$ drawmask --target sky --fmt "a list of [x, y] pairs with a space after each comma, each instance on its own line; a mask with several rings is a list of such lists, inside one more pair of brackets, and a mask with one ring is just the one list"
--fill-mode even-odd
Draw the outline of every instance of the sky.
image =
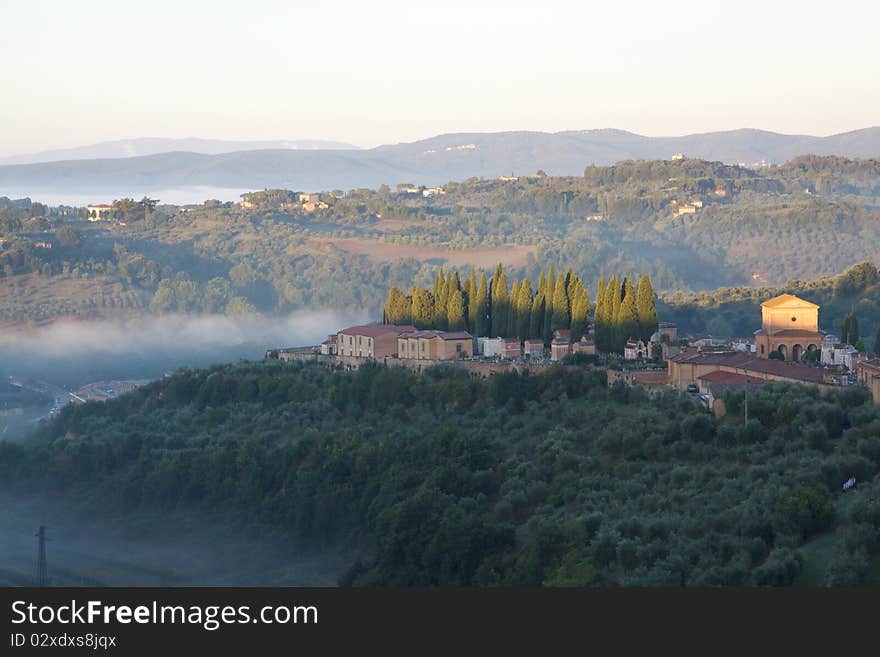
[[365, 147], [416, 140], [447, 132], [619, 128], [655, 137], [750, 127], [789, 133], [826, 135], [880, 124], [880, 2], [751, 1], [607, 2], [572, 1], [504, 2], [446, 0], [435, 3], [383, 1], [190, 1], [4, 0], [0, 13], [5, 29], [0, 44], [0, 156], [138, 137], [195, 137], [225, 139], [331, 139]]

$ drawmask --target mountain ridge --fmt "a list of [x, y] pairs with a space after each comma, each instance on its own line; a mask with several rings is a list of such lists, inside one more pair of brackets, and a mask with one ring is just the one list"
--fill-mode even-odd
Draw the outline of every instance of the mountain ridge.
[[404, 182], [427, 185], [442, 185], [452, 180], [505, 175], [532, 175], [540, 169], [551, 175], [581, 175], [589, 164], [606, 165], [629, 159], [670, 159], [676, 152], [695, 158], [749, 166], [781, 163], [800, 155], [836, 155], [854, 158], [880, 157], [880, 126], [821, 137], [782, 134], [752, 129], [686, 135], [679, 137], [648, 137], [616, 129], [556, 132], [516, 131], [489, 133], [448, 133], [412, 142], [382, 145], [374, 148], [292, 149], [269, 148], [206, 154], [180, 150], [131, 157], [70, 160], [0, 165], [0, 195], [35, 194], [42, 190], [77, 191], [118, 196], [158, 189], [200, 187], [251, 189], [278, 187], [293, 189], [349, 189]]

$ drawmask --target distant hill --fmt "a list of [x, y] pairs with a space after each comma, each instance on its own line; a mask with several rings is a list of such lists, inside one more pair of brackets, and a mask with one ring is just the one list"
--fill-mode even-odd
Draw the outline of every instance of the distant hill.
[[[880, 126], [826, 137], [781, 134], [750, 129], [672, 137], [647, 137], [619, 130], [598, 130], [551, 133], [531, 132], [465, 133], [443, 135], [416, 142], [382, 146], [373, 149], [288, 147], [244, 150], [244, 142], [174, 141], [176, 151], [156, 153], [161, 145], [143, 145], [150, 140], [115, 142], [117, 151], [129, 143], [154, 153], [127, 157], [81, 159], [0, 166], [0, 195], [17, 196], [46, 190], [87, 192], [108, 196], [182, 187], [257, 188], [275, 187], [312, 190], [345, 189], [409, 182], [417, 184], [440, 184], [475, 176], [488, 177], [533, 174], [540, 169], [551, 175], [581, 175], [588, 164], [609, 164], [628, 159], [670, 159], [675, 152], [691, 157], [736, 164], [780, 163], [802, 154], [835, 155], [866, 158], [880, 156]], [[238, 144], [232, 152], [215, 152], [230, 149], [229, 144]]]
[[5, 157], [0, 157], [0, 165], [25, 164], [73, 160], [139, 157], [179, 151], [206, 154], [216, 154], [239, 151], [274, 149], [334, 150], [341, 149], [353, 150], [357, 147], [345, 143], [323, 140], [285, 140], [241, 141], [189, 138], [178, 139], [158, 138], [140, 138], [104, 142], [66, 149], [51, 150]]

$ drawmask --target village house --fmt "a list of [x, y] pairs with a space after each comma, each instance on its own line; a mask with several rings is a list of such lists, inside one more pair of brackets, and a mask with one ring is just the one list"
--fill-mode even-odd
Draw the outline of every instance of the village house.
[[518, 181], [518, 177], [516, 176], [510, 175], [512, 176], [500, 176], [497, 180], [504, 182], [514, 182]]
[[515, 360], [521, 358], [521, 346], [519, 338], [503, 338], [501, 344], [501, 359]]
[[87, 217], [89, 222], [95, 222], [110, 219], [113, 211], [113, 206], [105, 204], [96, 204], [87, 206]]
[[831, 373], [820, 367], [813, 367], [798, 363], [777, 361], [746, 353], [734, 351], [711, 353], [704, 353], [691, 349], [687, 349], [668, 359], [668, 381], [675, 388], [684, 391], [691, 385], [698, 386], [700, 377], [718, 371], [738, 373], [748, 377], [768, 381], [783, 381], [816, 385], [822, 390], [827, 390], [839, 383]]
[[429, 187], [422, 190], [422, 195], [427, 198], [437, 195], [442, 195], [446, 194], [445, 190], [441, 187]]
[[624, 346], [624, 360], [644, 360], [648, 358], [648, 352], [647, 345], [640, 339], [630, 338]]
[[685, 159], [685, 155], [682, 153], [675, 153], [671, 158], [672, 161], [677, 161]]
[[297, 202], [301, 204], [310, 203], [316, 203], [320, 202], [320, 193], [306, 193], [302, 192], [297, 194]]
[[422, 188], [411, 183], [401, 183], [396, 186], [397, 192], [403, 194], [421, 194]]
[[679, 351], [676, 324], [669, 322], [659, 322], [657, 331], [652, 334], [647, 346], [647, 353], [649, 358], [654, 358], [655, 351], [655, 347], [659, 347], [661, 360], [665, 360]]
[[762, 328], [755, 332], [756, 355], [761, 358], [769, 358], [771, 352], [778, 352], [784, 360], [800, 361], [806, 351], [819, 349], [824, 335], [818, 331], [818, 305], [789, 294], [783, 294], [761, 303], [762, 315]]
[[347, 328], [338, 332], [336, 336], [337, 343], [336, 354], [344, 356], [352, 356], [365, 357], [377, 359], [397, 356], [399, 334], [415, 331], [416, 327], [409, 325], [402, 326], [386, 324], [369, 324]]
[[821, 344], [820, 364], [830, 366], [841, 365], [851, 371], [855, 371], [855, 367], [861, 358], [861, 354], [854, 346], [842, 343], [837, 336], [828, 334], [823, 337]]
[[477, 350], [477, 354], [486, 358], [495, 357], [500, 357], [502, 352], [502, 338], [480, 337], [476, 338]]
[[398, 343], [397, 352], [400, 359], [440, 360], [447, 360], [467, 358], [473, 357], [474, 345], [474, 337], [464, 331], [448, 332], [433, 330], [415, 330], [410, 332], [402, 333], [397, 338]]
[[571, 353], [571, 346], [569, 340], [559, 337], [554, 337], [550, 346], [550, 360], [553, 362], [557, 362], [562, 361], [565, 357]]
[[873, 400], [875, 404], [880, 403], [880, 358], [872, 358], [857, 362], [856, 367], [856, 371], [858, 382], [866, 386], [870, 392]]
[[729, 390], [743, 390], [747, 388], [750, 393], [766, 381], [756, 377], [750, 377], [741, 373], [717, 370], [698, 377], [698, 392], [706, 397], [708, 407], [717, 418], [726, 414], [726, 408], [723, 398], [725, 392]]
[[571, 353], [590, 355], [596, 355], [597, 352], [594, 340], [587, 336], [582, 336], [580, 340], [571, 344], [570, 349]]
[[528, 357], [533, 360], [538, 359], [542, 359], [544, 356], [544, 344], [542, 339], [528, 339], [524, 341], [524, 356]]
[[676, 217], [687, 214], [695, 214], [697, 209], [693, 204], [682, 204], [676, 208], [673, 216]]
[[317, 209], [325, 209], [330, 208], [328, 204], [320, 200], [316, 202], [309, 201], [302, 205], [302, 210], [309, 213], [313, 212]]
[[320, 347], [320, 351], [321, 355], [336, 355], [337, 351], [337, 334], [331, 334], [325, 341], [321, 343]]

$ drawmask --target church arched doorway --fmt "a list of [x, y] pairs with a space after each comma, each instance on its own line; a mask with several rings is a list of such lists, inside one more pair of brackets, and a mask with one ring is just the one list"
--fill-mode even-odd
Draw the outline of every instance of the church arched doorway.
[[787, 360], [787, 349], [786, 345], [782, 344], [777, 349], [778, 353], [782, 356], [783, 360]]
[[800, 344], [795, 344], [792, 348], [792, 360], [797, 362], [801, 360], [803, 349]]

